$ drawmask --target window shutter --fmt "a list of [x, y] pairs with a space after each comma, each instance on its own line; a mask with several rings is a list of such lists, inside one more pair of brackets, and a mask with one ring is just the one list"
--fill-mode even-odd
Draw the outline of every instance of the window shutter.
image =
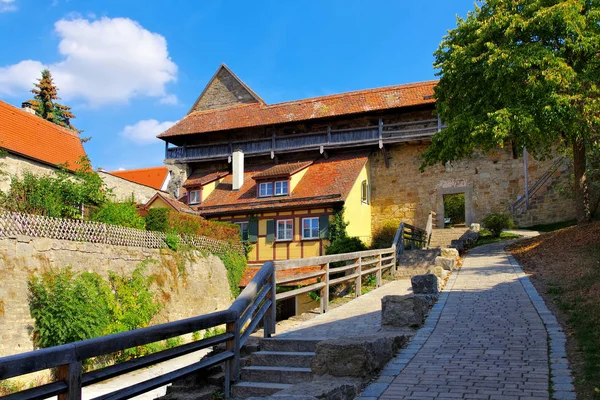
[[324, 239], [329, 239], [329, 217], [328, 215], [324, 215], [319, 217], [319, 238]]
[[252, 243], [257, 243], [258, 239], [258, 221], [256, 220], [252, 220], [248, 222], [248, 241]]
[[266, 242], [271, 243], [269, 242], [274, 242], [275, 238], [275, 221], [273, 220], [267, 220], [266, 223], [267, 233], [266, 238]]

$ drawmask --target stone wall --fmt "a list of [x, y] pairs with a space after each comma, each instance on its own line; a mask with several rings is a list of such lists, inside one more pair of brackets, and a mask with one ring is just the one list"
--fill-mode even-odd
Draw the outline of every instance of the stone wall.
[[131, 200], [133, 195], [134, 201], [139, 204], [144, 204], [150, 200], [159, 190], [118, 177], [102, 171], [98, 171], [98, 173], [108, 188], [112, 189], [116, 201], [127, 201]]
[[225, 309], [230, 305], [231, 299], [226, 270], [220, 259], [214, 256], [203, 257], [198, 253], [177, 253], [163, 249], [150, 249], [96, 244], [20, 236], [16, 238], [0, 239], [0, 357], [32, 350], [31, 334], [33, 322], [29, 315], [27, 281], [29, 276], [49, 268], [60, 268], [71, 265], [74, 271], [85, 271], [96, 272], [107, 279], [109, 270], [119, 273], [129, 273], [142, 261], [149, 260], [147, 274], [155, 277], [160, 295], [166, 305], [152, 323], [168, 322]]
[[53, 174], [57, 169], [51, 166], [9, 153], [6, 157], [0, 158], [0, 170], [6, 174], [0, 176], [0, 191], [7, 193], [10, 188], [11, 181], [10, 176], [22, 177], [24, 171], [29, 171], [35, 175], [46, 175]]
[[[371, 157], [372, 197], [372, 226], [374, 234], [387, 220], [404, 221], [425, 228], [429, 211], [438, 212], [438, 221], [443, 221], [443, 194], [465, 193], [466, 213], [467, 224], [479, 221], [490, 212], [508, 212], [513, 201], [524, 194], [523, 158], [514, 159], [510, 148], [500, 149], [488, 155], [475, 155], [472, 159], [455, 162], [446, 166], [439, 165], [427, 168], [422, 174], [418, 171], [422, 161], [420, 156], [426, 148], [427, 144], [415, 145], [403, 144], [388, 147], [389, 168], [386, 167], [382, 151], [373, 153]], [[574, 217], [574, 205], [572, 200], [555, 196], [551, 211], [538, 213], [536, 223], [548, 223], [566, 220]], [[530, 157], [528, 171], [531, 186], [552, 164], [553, 160], [537, 161]]]
[[228, 71], [222, 67], [212, 81], [208, 85], [202, 95], [194, 106], [193, 111], [201, 111], [214, 109], [246, 103], [256, 103], [257, 101], [247, 89]]

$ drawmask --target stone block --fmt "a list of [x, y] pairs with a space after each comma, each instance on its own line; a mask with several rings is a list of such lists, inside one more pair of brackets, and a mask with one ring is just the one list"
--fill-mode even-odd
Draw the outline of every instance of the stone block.
[[364, 378], [372, 376], [379, 370], [403, 347], [407, 344], [409, 338], [405, 335], [380, 335], [359, 337], [349, 337], [322, 341], [318, 343], [311, 367], [312, 371], [315, 375], [328, 375], [338, 377], [355, 377]]
[[479, 223], [472, 223], [470, 226], [470, 230], [474, 232], [479, 233], [481, 228]]
[[456, 260], [459, 258], [459, 253], [457, 249], [453, 248], [442, 248], [441, 251], [441, 257], [448, 258]]
[[416, 275], [411, 278], [411, 283], [413, 290], [413, 294], [429, 294], [436, 295], [439, 293], [441, 285], [441, 281], [436, 275], [432, 274], [426, 274], [424, 275]]
[[356, 398], [360, 393], [361, 381], [357, 379], [339, 378], [324, 377], [318, 378], [312, 381], [294, 385], [272, 395], [272, 399], [292, 399], [296, 400], [321, 399], [343, 400]]
[[429, 274], [433, 274], [435, 275], [442, 280], [446, 279], [449, 273], [449, 272], [442, 267], [440, 266], [434, 266], [429, 269], [427, 273]]
[[436, 257], [435, 262], [435, 266], [437, 267], [441, 267], [446, 270], [448, 271], [452, 271], [454, 269], [455, 265], [455, 260], [456, 259], [443, 257], [439, 256], [441, 257]]
[[382, 326], [401, 327], [411, 327], [415, 328], [423, 325], [426, 316], [433, 301], [433, 295], [407, 295], [403, 296], [391, 295], [382, 297]]

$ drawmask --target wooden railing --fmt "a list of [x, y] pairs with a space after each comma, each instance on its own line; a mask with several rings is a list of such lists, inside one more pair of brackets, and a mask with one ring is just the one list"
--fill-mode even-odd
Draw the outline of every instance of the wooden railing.
[[[396, 257], [398, 257], [406, 250], [423, 249], [428, 247], [431, 236], [431, 232], [406, 223], [402, 222], [397, 231], [393, 242], [396, 247]], [[431, 225], [433, 222], [433, 215], [430, 213]], [[429, 220], [428, 225], [429, 227]]]
[[266, 137], [241, 141], [234, 141], [200, 145], [190, 145], [170, 148], [166, 148], [165, 159], [205, 160], [226, 158], [231, 155], [234, 149], [241, 149], [246, 156], [273, 155], [279, 152], [304, 151], [313, 149], [322, 151], [331, 148], [361, 146], [375, 144], [381, 147], [385, 144], [403, 142], [411, 140], [431, 138], [437, 132], [443, 128], [437, 119], [431, 119], [389, 124], [383, 124], [381, 120], [379, 126], [371, 126], [338, 130], [330, 128], [326, 131], [304, 133]]
[[[59, 400], [80, 400], [83, 387], [222, 343], [226, 345], [225, 351], [203, 359], [198, 362], [116, 391], [95, 398], [95, 400], [108, 400], [127, 399], [168, 384], [205, 368], [225, 363], [225, 393], [229, 396], [230, 384], [239, 374], [239, 356], [241, 348], [259, 323], [263, 321], [265, 338], [275, 333], [275, 276], [273, 263], [269, 262], [264, 264], [250, 283], [227, 310], [178, 321], [53, 347], [0, 358], [0, 380], [11, 378], [51, 368], [57, 368], [58, 381], [1, 397], [2, 400], [20, 399], [24, 400], [45, 398], [57, 395]], [[222, 326], [226, 325], [226, 332], [218, 335], [103, 368], [83, 373], [83, 360], [110, 354], [130, 348], [206, 329]]]
[[[352, 281], [354, 282], [356, 296], [361, 296], [362, 276], [376, 274], [376, 287], [380, 287], [382, 280], [382, 274], [387, 270], [396, 268], [395, 245], [390, 248], [309, 258], [280, 261], [275, 261], [275, 271], [281, 271], [311, 266], [320, 266], [320, 270], [304, 274], [295, 275], [285, 279], [277, 279], [277, 284], [288, 284], [313, 279], [317, 279], [316, 283], [286, 292], [277, 293], [276, 299], [281, 300], [312, 292], [319, 291], [321, 312], [327, 312], [330, 288], [335, 285]], [[346, 265], [331, 267], [331, 263], [342, 263], [347, 261]]]
[[563, 164], [567, 159], [564, 157], [560, 157], [549, 168], [531, 187], [527, 188], [526, 194], [522, 197], [518, 199], [511, 205], [511, 209], [513, 213], [517, 213], [525, 206], [526, 210], [529, 206], [529, 202], [533, 197], [544, 185]]

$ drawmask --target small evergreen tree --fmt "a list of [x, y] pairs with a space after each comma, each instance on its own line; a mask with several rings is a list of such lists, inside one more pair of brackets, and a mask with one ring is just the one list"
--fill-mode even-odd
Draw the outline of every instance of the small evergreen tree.
[[60, 99], [57, 94], [58, 90], [54, 83], [50, 72], [47, 68], [41, 72], [42, 76], [34, 85], [35, 87], [31, 92], [35, 95], [33, 100], [28, 101], [33, 105], [37, 115], [53, 123], [79, 133], [81, 132], [72, 125], [70, 120], [76, 117], [70, 112], [71, 108], [67, 106], [57, 103], [56, 100]]

